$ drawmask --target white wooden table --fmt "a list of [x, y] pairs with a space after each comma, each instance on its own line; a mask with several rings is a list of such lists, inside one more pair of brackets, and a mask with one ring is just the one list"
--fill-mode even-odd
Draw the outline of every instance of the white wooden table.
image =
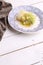
[[[0, 65], [43, 65], [43, 29], [37, 33], [33, 34], [28, 34], [28, 35], [17, 33], [19, 32], [14, 32], [8, 29], [7, 29], [5, 33], [1, 42], [0, 43]], [[12, 3], [13, 7], [14, 8], [21, 5], [31, 5], [40, 9], [43, 11], [43, 0], [14, 0], [16, 1], [12, 0], [5, 0], [8, 2]]]

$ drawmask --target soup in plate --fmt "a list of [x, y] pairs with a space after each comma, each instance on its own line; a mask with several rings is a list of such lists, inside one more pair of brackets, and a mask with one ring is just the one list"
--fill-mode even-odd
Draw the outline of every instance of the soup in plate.
[[23, 10], [21, 11], [17, 14], [16, 19], [18, 21], [18, 25], [22, 27], [22, 28], [33, 29], [37, 27], [39, 25], [40, 21], [39, 17], [35, 14], [32, 12], [28, 12]]

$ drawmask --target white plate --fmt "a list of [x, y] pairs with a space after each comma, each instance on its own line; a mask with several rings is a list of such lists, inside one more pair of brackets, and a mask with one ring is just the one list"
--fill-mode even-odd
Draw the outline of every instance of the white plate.
[[[43, 12], [39, 9], [32, 6], [24, 5], [25, 6], [20, 6], [14, 9], [11, 9], [13, 10], [9, 13], [8, 20], [8, 21], [11, 27], [16, 30], [23, 33], [31, 33], [36, 32], [42, 29], [43, 27]], [[14, 18], [16, 15], [20, 10], [24, 10], [35, 13], [40, 19], [40, 24], [35, 28], [31, 30], [27, 29], [29, 30], [26, 30], [18, 26], [14, 21], [16, 21]]]

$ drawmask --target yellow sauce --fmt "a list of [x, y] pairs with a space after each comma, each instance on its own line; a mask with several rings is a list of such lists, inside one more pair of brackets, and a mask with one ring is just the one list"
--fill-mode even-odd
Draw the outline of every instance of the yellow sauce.
[[15, 18], [20, 22], [21, 25], [28, 27], [34, 24], [35, 22], [35, 16], [32, 12], [20, 11], [19, 15]]

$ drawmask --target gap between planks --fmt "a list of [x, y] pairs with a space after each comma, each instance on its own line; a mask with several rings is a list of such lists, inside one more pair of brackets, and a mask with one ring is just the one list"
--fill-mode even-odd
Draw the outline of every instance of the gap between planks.
[[19, 48], [19, 49], [8, 52], [0, 55], [0, 57], [5, 56], [18, 51], [31, 47], [38, 45], [43, 43], [43, 41], [37, 43], [35, 43], [31, 45], [23, 47], [24, 48]]

